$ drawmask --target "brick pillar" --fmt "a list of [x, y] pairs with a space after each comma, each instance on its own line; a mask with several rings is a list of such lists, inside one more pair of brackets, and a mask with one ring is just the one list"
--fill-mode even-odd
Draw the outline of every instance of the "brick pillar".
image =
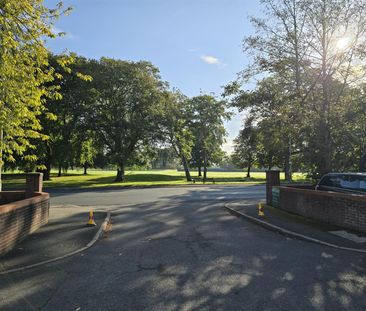
[[42, 192], [43, 184], [43, 173], [29, 173], [27, 174], [26, 175], [26, 195], [27, 197], [31, 197], [35, 192]]
[[266, 171], [266, 204], [268, 205], [272, 205], [272, 187], [276, 186], [280, 186], [280, 171]]

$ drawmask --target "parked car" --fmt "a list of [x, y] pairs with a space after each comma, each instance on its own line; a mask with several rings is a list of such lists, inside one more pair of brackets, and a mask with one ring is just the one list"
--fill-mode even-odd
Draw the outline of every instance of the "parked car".
[[318, 190], [325, 191], [330, 191], [348, 193], [353, 193], [366, 195], [366, 173], [328, 173], [322, 177], [314, 189]]

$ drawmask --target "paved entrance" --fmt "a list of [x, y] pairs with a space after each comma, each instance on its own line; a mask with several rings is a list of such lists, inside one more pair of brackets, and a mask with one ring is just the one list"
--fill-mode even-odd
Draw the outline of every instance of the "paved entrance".
[[[347, 252], [288, 238], [228, 214], [223, 208], [225, 199], [253, 198], [253, 202], [264, 197], [262, 187], [216, 187], [201, 188], [149, 189], [114, 192], [110, 204], [113, 226], [112, 231], [83, 254], [41, 268], [5, 276], [0, 279], [0, 310], [252, 310], [366, 310], [366, 256]], [[78, 204], [97, 200], [98, 196], [91, 192], [83, 193], [60, 194], [54, 202], [59, 205], [58, 200]]]

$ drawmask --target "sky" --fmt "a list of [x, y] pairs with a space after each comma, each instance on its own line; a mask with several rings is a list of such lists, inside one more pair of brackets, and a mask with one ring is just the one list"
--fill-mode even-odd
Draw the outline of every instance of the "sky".
[[[160, 69], [163, 80], [168, 81], [171, 87], [179, 88], [186, 96], [195, 96], [201, 93], [214, 93], [219, 97], [222, 93], [222, 87], [235, 79], [237, 75], [248, 63], [247, 59], [242, 50], [242, 41], [244, 37], [253, 33], [253, 29], [248, 18], [252, 15], [259, 16], [261, 11], [259, 0], [64, 0], [64, 5], [74, 7], [70, 15], [61, 17], [55, 24], [55, 30], [66, 32], [66, 36], [47, 42], [53, 52], [58, 53], [65, 51], [74, 52], [85, 57], [98, 59], [103, 56], [133, 61], [146, 60], [151, 62]], [[232, 149], [232, 139], [236, 137], [242, 125], [243, 116], [236, 113], [231, 120], [226, 123], [228, 138], [224, 148], [229, 153]], [[45, 0], [47, 7], [53, 7], [57, 1]]]

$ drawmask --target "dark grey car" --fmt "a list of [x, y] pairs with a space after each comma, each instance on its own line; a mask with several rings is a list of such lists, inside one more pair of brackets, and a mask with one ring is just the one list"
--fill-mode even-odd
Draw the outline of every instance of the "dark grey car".
[[322, 177], [316, 186], [315, 190], [329, 191], [350, 193], [361, 194], [366, 195], [366, 173], [328, 173]]

